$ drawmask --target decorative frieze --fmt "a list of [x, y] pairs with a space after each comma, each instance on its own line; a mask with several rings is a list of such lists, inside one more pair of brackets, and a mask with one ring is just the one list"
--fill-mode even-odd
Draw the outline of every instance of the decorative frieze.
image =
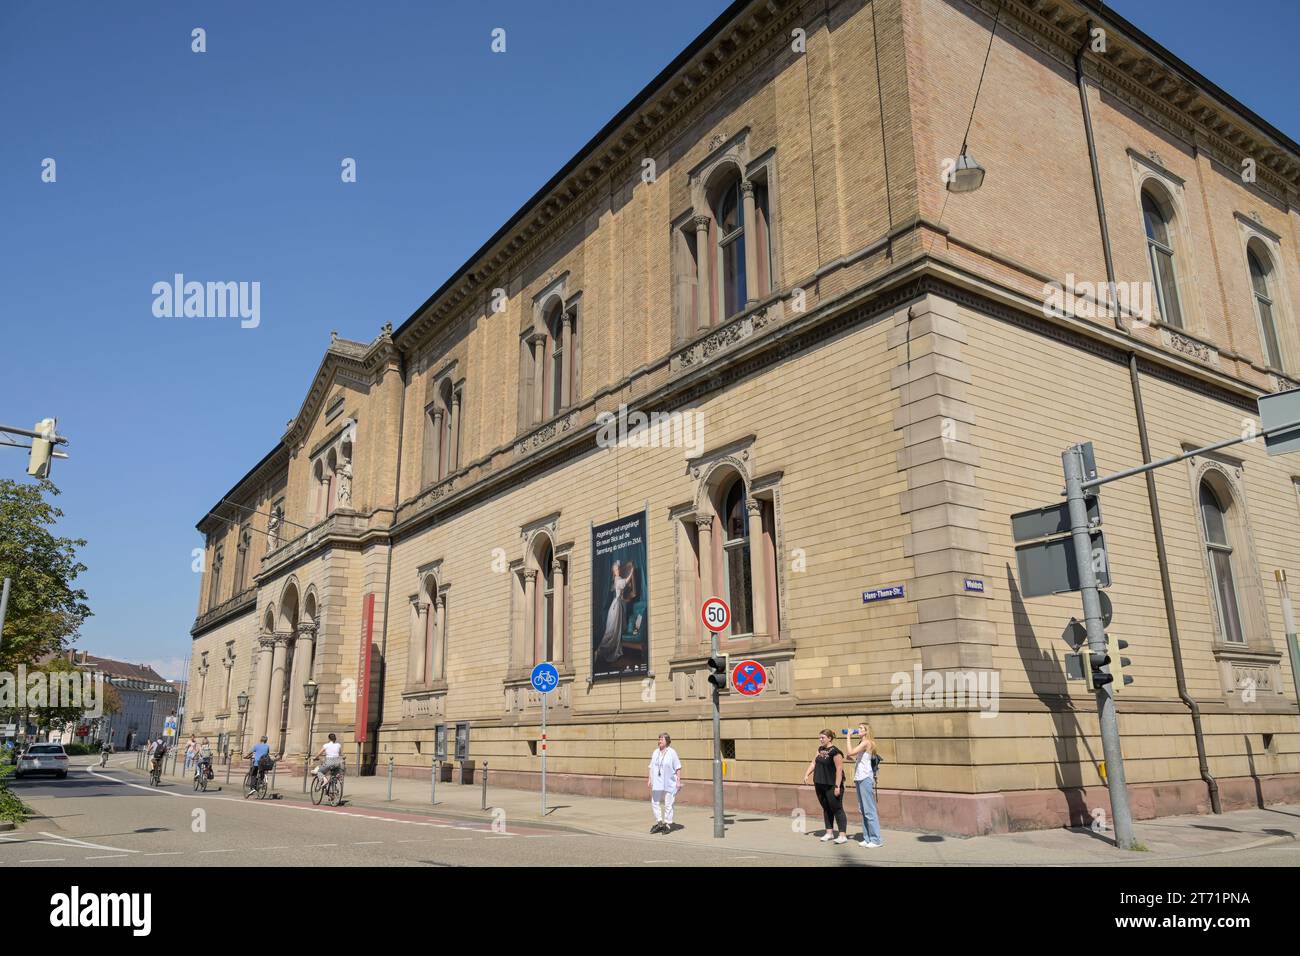
[[1221, 360], [1218, 350], [1212, 346], [1199, 340], [1166, 327], [1161, 327], [1161, 334], [1162, 343], [1166, 348], [1194, 359], [1217, 369], [1221, 367]]

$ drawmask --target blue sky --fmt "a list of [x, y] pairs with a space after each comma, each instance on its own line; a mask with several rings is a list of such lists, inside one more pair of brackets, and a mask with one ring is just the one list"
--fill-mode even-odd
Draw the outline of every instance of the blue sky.
[[[198, 599], [198, 579], [190, 568], [196, 520], [229, 486], [276, 443], [285, 421], [295, 414], [332, 330], [368, 342], [385, 322], [399, 324], [727, 4], [722, 0], [488, 2], [61, 2], [0, 5], [0, 304], [6, 358], [0, 384], [0, 422], [25, 427], [48, 415], [57, 415], [72, 459], [54, 464], [66, 535], [87, 538], [85, 586], [94, 612], [78, 645], [100, 655], [153, 663], [178, 677]], [[1124, 0], [1112, 6], [1293, 138], [1300, 138], [1292, 42], [1300, 22], [1293, 0], [1256, 3], [1231, 15], [1211, 0]], [[155, 318], [151, 286], [179, 272], [193, 279], [261, 282], [261, 325], [242, 330], [236, 320]], [[25, 453], [0, 448], [0, 475], [21, 476]], [[208, 52], [191, 53], [191, 29], [206, 28]], [[344, 156], [357, 160], [357, 183], [339, 181]], [[490, 32], [506, 29], [506, 54], [490, 52]], [[57, 183], [40, 182], [45, 157], [57, 162]]]

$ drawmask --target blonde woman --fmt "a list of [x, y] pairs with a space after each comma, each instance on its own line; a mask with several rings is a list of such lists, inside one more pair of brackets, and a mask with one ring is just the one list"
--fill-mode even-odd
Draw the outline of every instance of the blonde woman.
[[864, 830], [859, 845], [865, 848], [875, 848], [883, 845], [875, 794], [877, 750], [869, 725], [864, 722], [858, 725], [856, 735], [860, 739], [857, 744], [850, 746], [847, 756], [856, 757], [855, 783]]

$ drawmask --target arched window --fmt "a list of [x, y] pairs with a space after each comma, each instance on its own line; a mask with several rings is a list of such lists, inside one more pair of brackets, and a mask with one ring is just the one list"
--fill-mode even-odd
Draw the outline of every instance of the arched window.
[[548, 365], [546, 372], [547, 378], [547, 409], [544, 417], [548, 418], [556, 414], [567, 404], [566, 373], [564, 357], [563, 314], [557, 303], [547, 323], [547, 334], [546, 353]]
[[440, 439], [440, 465], [438, 478], [442, 479], [457, 469], [459, 453], [459, 422], [455, 420], [458, 416], [453, 413], [456, 398], [451, 381], [447, 378], [441, 385], [439, 391], [441, 432]]
[[1142, 209], [1150, 263], [1155, 287], [1156, 299], [1162, 321], [1174, 327], [1182, 328], [1184, 324], [1178, 293], [1172, 230], [1173, 217], [1170, 202], [1159, 199], [1149, 188], [1142, 191]]
[[1212, 581], [1213, 595], [1224, 641], [1235, 643], [1245, 643], [1241, 622], [1241, 609], [1238, 597], [1234, 551], [1229, 534], [1229, 512], [1219, 495], [1206, 479], [1201, 481], [1199, 494], [1205, 540]]
[[219, 545], [214, 548], [210, 577], [209, 610], [215, 607], [220, 601], [220, 590], [222, 569], [224, 561], [224, 547]]
[[725, 182], [717, 193], [713, 208], [716, 233], [718, 290], [722, 319], [728, 317], [743, 309], [747, 299], [746, 253], [745, 244], [747, 240], [741, 177], [737, 174]]
[[548, 542], [540, 557], [540, 600], [538, 628], [540, 639], [538, 651], [539, 661], [550, 661], [554, 658], [555, 638], [555, 610], [557, 598], [556, 589], [555, 561], [553, 550]]
[[1281, 350], [1273, 312], [1273, 297], [1270, 287], [1271, 264], [1266, 255], [1262, 257], [1258, 255], [1254, 247], [1250, 245], [1247, 249], [1248, 263], [1266, 362], [1271, 367], [1280, 370], [1284, 368]]
[[726, 599], [732, 611], [731, 631], [733, 635], [753, 633], [753, 592], [751, 546], [745, 488], [742, 479], [736, 478], [723, 496], [722, 523], [723, 577], [726, 589]]

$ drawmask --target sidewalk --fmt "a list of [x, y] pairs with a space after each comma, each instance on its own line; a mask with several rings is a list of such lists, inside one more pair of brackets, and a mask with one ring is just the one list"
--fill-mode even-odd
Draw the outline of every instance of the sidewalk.
[[[883, 830], [884, 846], [870, 850], [857, 845], [862, 825], [855, 807], [847, 810], [852, 844], [836, 846], [821, 843], [822, 823], [811, 815], [803, 821], [805, 832], [798, 832], [794, 818], [769, 816], [746, 811], [728, 812], [726, 838], [714, 839], [711, 807], [677, 806], [674, 815], [675, 830], [671, 835], [652, 835], [648, 832], [654, 820], [649, 800], [637, 801], [589, 797], [560, 793], [548, 794], [548, 811], [543, 817], [540, 792], [512, 790], [488, 785], [488, 810], [482, 810], [482, 785], [437, 784], [437, 806], [431, 805], [429, 780], [392, 779], [392, 801], [388, 800], [389, 778], [382, 776], [345, 778], [346, 806], [432, 814], [490, 823], [504, 811], [504, 826], [525, 825], [657, 841], [669, 840], [700, 846], [807, 857], [841, 853], [856, 862], [908, 865], [1148, 865], [1195, 858], [1214, 866], [1216, 855], [1300, 839], [1300, 806], [1284, 805], [1225, 813], [1217, 817], [1193, 815], [1136, 822], [1135, 833], [1146, 852], [1122, 852], [1113, 847], [1113, 832], [1055, 829], [965, 838], [890, 829], [886, 819]], [[276, 778], [276, 791], [284, 800], [305, 801], [300, 776], [286, 774]], [[239, 795], [241, 771], [234, 769], [228, 789]], [[217, 768], [213, 788], [222, 785], [225, 769]], [[708, 782], [688, 781], [690, 787], [708, 786]]]

